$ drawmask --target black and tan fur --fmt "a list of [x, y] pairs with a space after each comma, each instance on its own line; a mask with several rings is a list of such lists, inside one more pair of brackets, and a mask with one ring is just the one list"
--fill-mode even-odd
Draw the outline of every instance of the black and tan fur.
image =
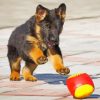
[[8, 57], [11, 70], [10, 79], [11, 80], [20, 80], [20, 74], [21, 64], [20, 66], [21, 60], [23, 60], [25, 61], [25, 65], [22, 71], [23, 76], [25, 80], [30, 81], [34, 81], [38, 80], [33, 76], [33, 72], [36, 68], [38, 65], [46, 63], [48, 61], [48, 57], [50, 57], [54, 68], [59, 74], [63, 74], [65, 75], [69, 73], [71, 71], [66, 67], [64, 66], [63, 61], [62, 55], [61, 51], [59, 47], [59, 37], [62, 31], [65, 18], [66, 11], [66, 7], [65, 4], [61, 4], [59, 7], [52, 10], [50, 10], [40, 5], [37, 6], [35, 15], [33, 16], [27, 21], [23, 24], [16, 28], [12, 33], [9, 39], [8, 46]]

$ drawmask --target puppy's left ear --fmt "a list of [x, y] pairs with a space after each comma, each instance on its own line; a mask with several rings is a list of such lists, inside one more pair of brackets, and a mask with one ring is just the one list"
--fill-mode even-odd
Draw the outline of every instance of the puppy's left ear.
[[63, 2], [56, 10], [57, 15], [63, 20], [65, 19], [66, 13], [66, 6]]

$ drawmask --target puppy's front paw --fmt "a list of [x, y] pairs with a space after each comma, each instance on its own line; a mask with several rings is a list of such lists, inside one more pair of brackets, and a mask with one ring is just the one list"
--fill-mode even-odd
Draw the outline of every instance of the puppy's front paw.
[[43, 64], [47, 62], [49, 60], [44, 56], [41, 57], [37, 59], [38, 64]]
[[70, 73], [70, 69], [66, 67], [64, 67], [57, 69], [56, 72], [62, 75], [66, 75]]
[[27, 75], [27, 76], [23, 78], [27, 81], [37, 81], [37, 78], [31, 75]]

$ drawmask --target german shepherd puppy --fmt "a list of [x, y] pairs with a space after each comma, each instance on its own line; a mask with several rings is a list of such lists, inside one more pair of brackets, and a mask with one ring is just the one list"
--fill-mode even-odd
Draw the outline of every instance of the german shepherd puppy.
[[63, 26], [65, 19], [66, 10], [66, 6], [63, 2], [59, 7], [54, 9], [50, 10], [40, 5], [37, 6], [35, 15], [33, 16], [27, 21], [23, 24], [16, 28], [12, 33], [9, 39], [8, 44], [8, 54], [7, 54], [11, 70], [10, 79], [11, 80], [15, 81], [20, 80], [20, 73], [21, 65], [20, 67], [21, 60], [23, 60], [25, 61], [25, 65], [22, 71], [22, 74], [25, 80], [28, 81], [36, 81], [37, 79], [37, 78], [33, 76], [33, 72], [36, 68], [38, 65], [46, 63], [48, 61], [48, 57], [50, 57], [53, 64], [53, 66], [58, 73], [61, 74], [65, 75], [69, 73], [70, 72], [69, 68], [65, 67], [64, 68], [63, 62], [62, 55], [61, 51], [59, 47], [59, 35], [61, 34], [63, 27]]

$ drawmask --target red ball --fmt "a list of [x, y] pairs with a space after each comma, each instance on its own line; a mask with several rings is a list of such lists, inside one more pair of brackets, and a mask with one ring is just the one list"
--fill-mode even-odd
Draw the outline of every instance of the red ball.
[[85, 98], [89, 96], [93, 93], [94, 89], [94, 84], [92, 80], [88, 74], [84, 73], [79, 73], [81, 74], [76, 74], [69, 77], [66, 81], [67, 86], [70, 92], [73, 96], [73, 97], [78, 98]]

